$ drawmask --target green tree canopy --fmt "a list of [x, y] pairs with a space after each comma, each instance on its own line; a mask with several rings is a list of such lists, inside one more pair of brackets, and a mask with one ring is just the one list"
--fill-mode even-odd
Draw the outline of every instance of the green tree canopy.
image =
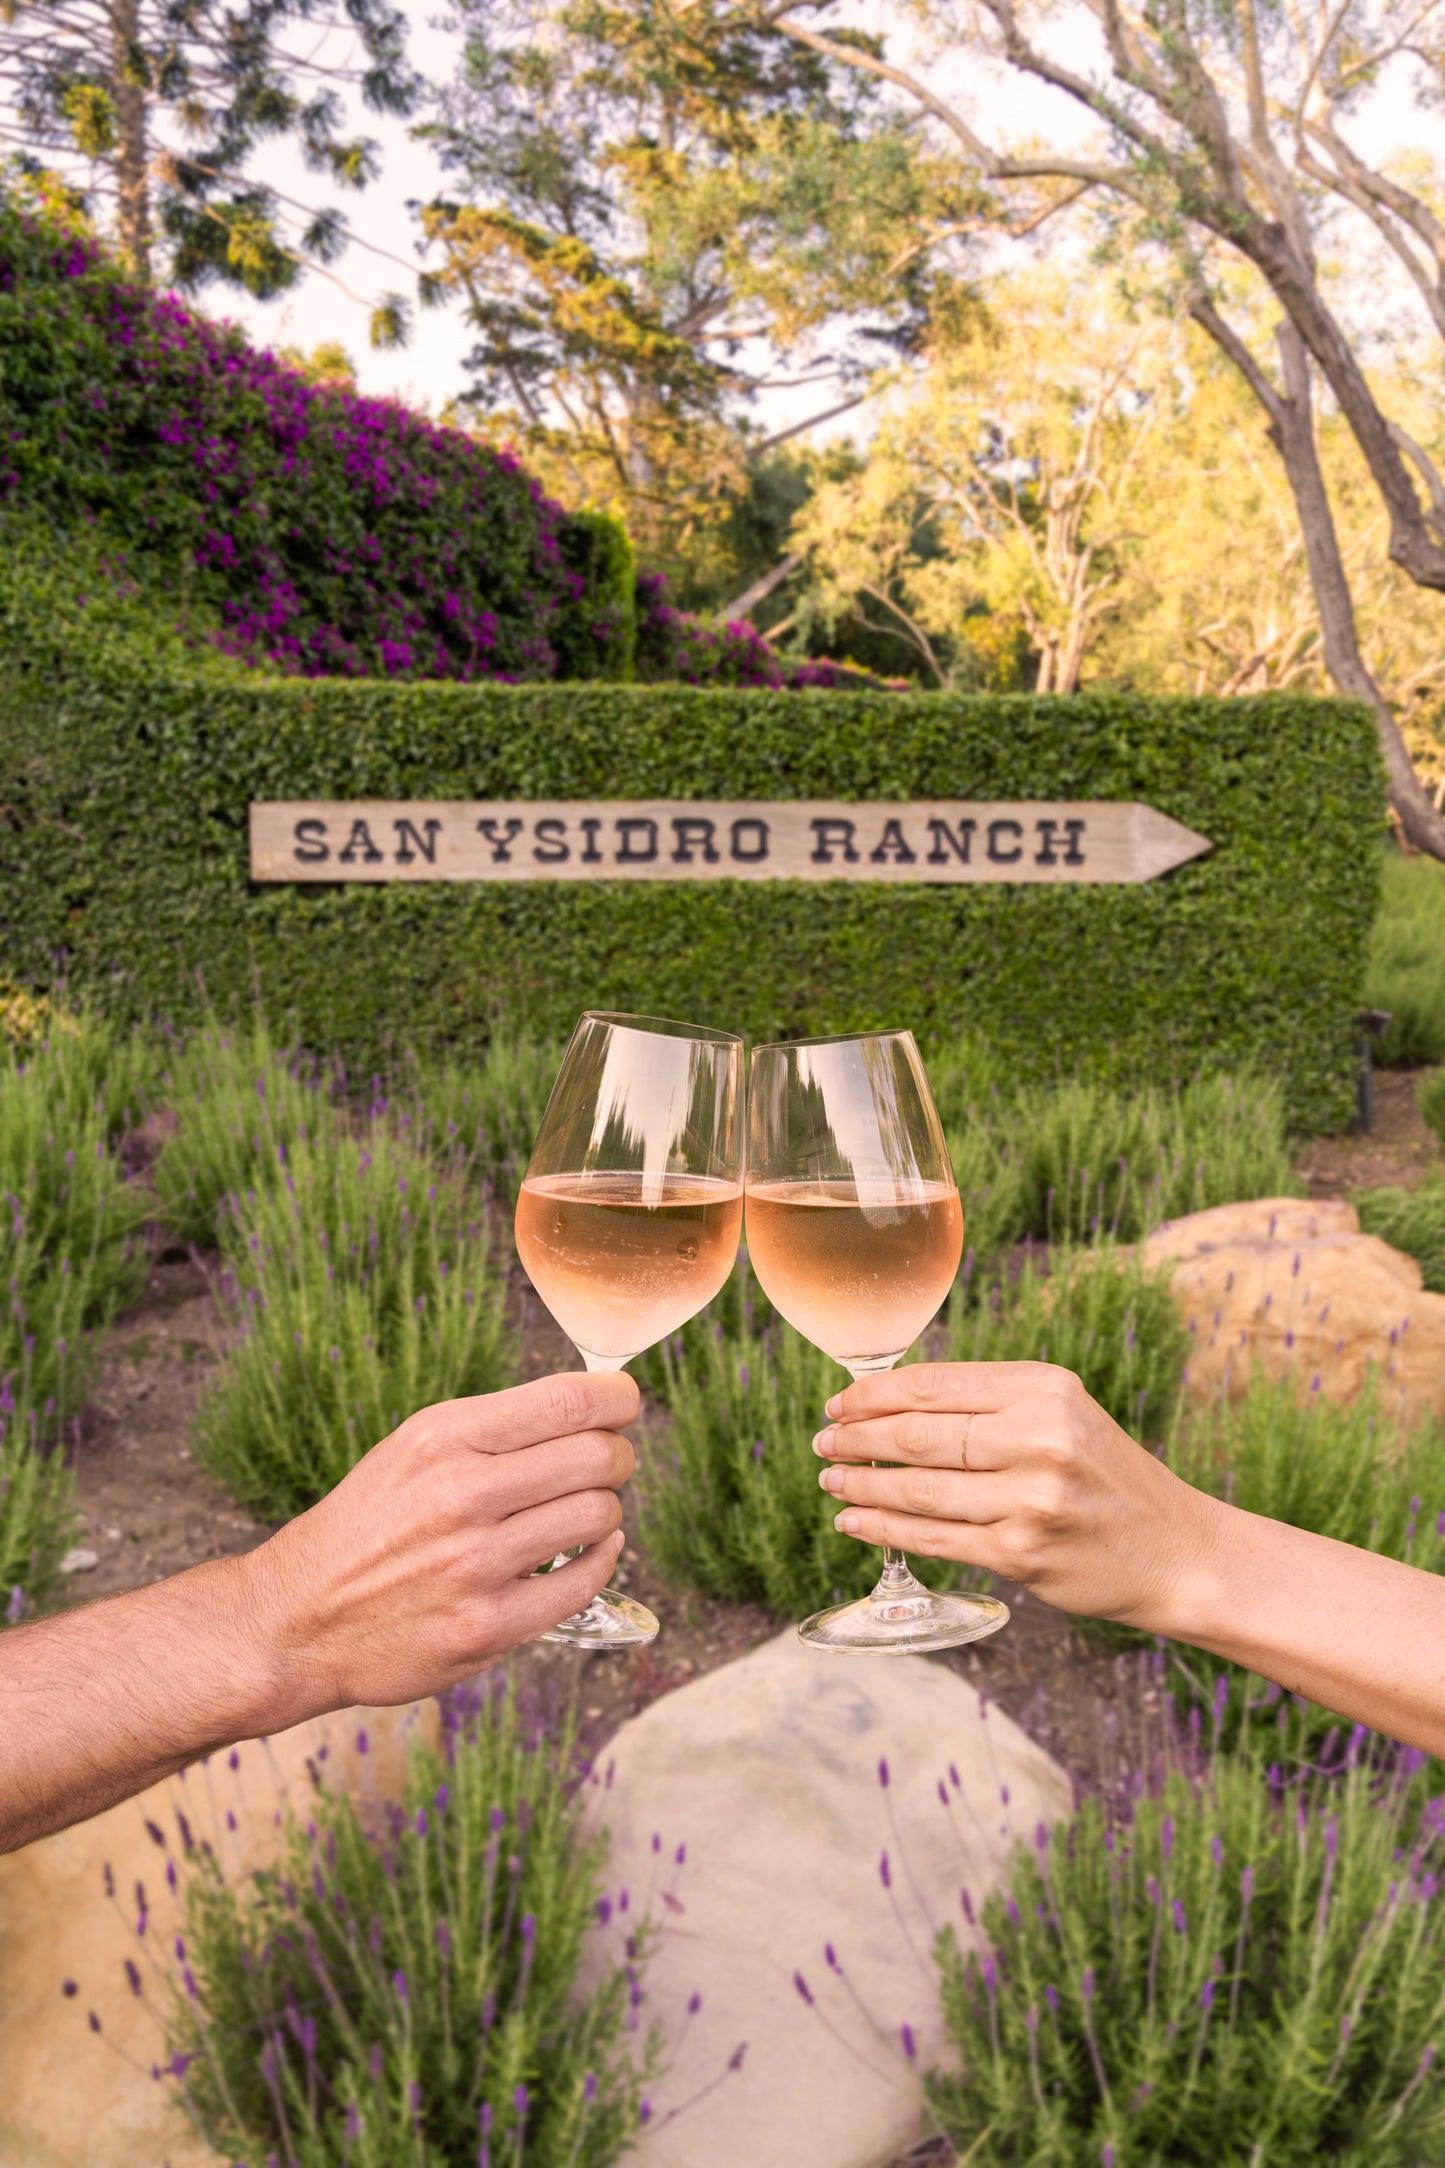
[[460, 0], [464, 64], [421, 132], [435, 144], [452, 186], [423, 215], [435, 256], [426, 298], [460, 297], [477, 337], [469, 362], [472, 401], [507, 420], [556, 485], [624, 512], [644, 548], [669, 559], [725, 510], [769, 440], [750, 414], [759, 394], [784, 382], [812, 390], [823, 410], [859, 399], [880, 360], [918, 345], [930, 324], [971, 308], [970, 252], [984, 200], [959, 157], [928, 150], [905, 115], [886, 113], [872, 84], [707, 0], [681, 14], [659, 0], [621, 7], [604, 0]]

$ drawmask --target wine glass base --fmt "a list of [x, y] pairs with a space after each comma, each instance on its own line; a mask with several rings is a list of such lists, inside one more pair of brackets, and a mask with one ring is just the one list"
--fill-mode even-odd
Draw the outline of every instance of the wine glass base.
[[605, 1589], [585, 1608], [538, 1637], [542, 1641], [600, 1650], [641, 1645], [653, 1641], [659, 1630], [659, 1621], [647, 1607], [616, 1590]]
[[893, 1655], [916, 1654], [966, 1644], [995, 1633], [1009, 1621], [1009, 1607], [997, 1597], [957, 1592], [934, 1593], [915, 1583], [908, 1591], [890, 1592], [882, 1587], [867, 1597], [817, 1613], [799, 1625], [797, 1634], [808, 1646], [828, 1653]]

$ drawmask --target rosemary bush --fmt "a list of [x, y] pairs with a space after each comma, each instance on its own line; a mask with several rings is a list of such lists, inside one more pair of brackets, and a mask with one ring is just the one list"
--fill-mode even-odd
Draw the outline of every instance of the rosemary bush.
[[597, 1885], [602, 1850], [577, 1839], [577, 1766], [571, 1734], [552, 1741], [522, 1723], [506, 1693], [481, 1690], [443, 1700], [443, 1749], [411, 1748], [405, 1794], [374, 1828], [352, 1797], [318, 1793], [310, 1822], [290, 1825], [281, 1863], [237, 1885], [181, 1823], [187, 1861], [186, 1924], [166, 2029], [170, 2069], [199, 2133], [228, 2160], [269, 2160], [285, 2168], [523, 2168], [610, 2168], [646, 2118], [643, 2088], [658, 2056], [655, 2040], [631, 2056], [646, 1951], [635, 1937], [587, 1991], [577, 1985], [585, 1930], [608, 1905]]
[[948, 2140], [980, 2168], [1159, 2168], [1179, 2162], [1206, 2168], [1311, 2168], [1325, 2160], [1356, 2168], [1416, 2168], [1445, 2159], [1445, 2099], [1434, 2067], [1445, 2021], [1445, 1812], [1408, 1770], [1374, 1773], [1352, 1745], [1341, 1773], [1288, 1784], [1252, 1757], [1219, 1757], [1198, 1780], [1174, 1769], [1158, 1793], [1112, 1807], [1095, 1797], [1069, 1823], [1038, 1833], [982, 1908], [987, 1949], [962, 1955], [950, 1929], [938, 1941], [944, 2013], [958, 2067], [930, 2075], [928, 2096]]
[[459, 1183], [379, 1123], [365, 1135], [335, 1134], [325, 1146], [309, 1140], [276, 1161], [252, 1189], [225, 1202], [219, 1228], [225, 1262], [218, 1286], [223, 1310], [236, 1338], [200, 1411], [196, 1440], [202, 1456], [239, 1499], [266, 1518], [298, 1513], [330, 1489], [370, 1446], [423, 1404], [512, 1384], [517, 1374], [515, 1341], [505, 1318], [506, 1279], [493, 1232], [481, 1208], [471, 1209]]
[[226, 1199], [248, 1191], [258, 1174], [299, 1141], [332, 1139], [338, 1126], [330, 1095], [314, 1064], [277, 1048], [264, 1021], [240, 1032], [213, 1021], [177, 1050], [166, 1079], [166, 1099], [178, 1122], [153, 1169], [154, 1184], [166, 1224], [183, 1240], [208, 1245], [218, 1242], [218, 1217]]
[[1026, 1257], [1015, 1277], [998, 1276], [977, 1289], [960, 1284], [949, 1305], [943, 1353], [945, 1360], [994, 1361], [1035, 1360], [1053, 1362], [1079, 1374], [1090, 1394], [1141, 1441], [1162, 1435], [1177, 1402], [1189, 1341], [1172, 1295], [1169, 1270], [1147, 1270], [1135, 1255], [1120, 1255], [1107, 1241], [1093, 1248], [1055, 1249], [1044, 1266]]
[[1354, 1200], [1363, 1230], [1412, 1255], [1420, 1265], [1425, 1288], [1445, 1293], [1445, 1180], [1435, 1176], [1413, 1192], [1391, 1187], [1355, 1195]]

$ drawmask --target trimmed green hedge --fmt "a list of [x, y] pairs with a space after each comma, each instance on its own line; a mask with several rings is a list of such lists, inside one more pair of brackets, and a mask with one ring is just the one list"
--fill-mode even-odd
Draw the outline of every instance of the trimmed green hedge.
[[[1181, 1080], [1201, 1069], [1261, 1065], [1284, 1076], [1293, 1120], [1306, 1129], [1341, 1126], [1354, 1108], [1355, 1020], [1378, 881], [1383, 792], [1366, 712], [1342, 703], [1291, 698], [1194, 700], [802, 694], [583, 685], [517, 687], [273, 681], [217, 664], [161, 675], [141, 644], [103, 638], [86, 653], [82, 612], [40, 622], [0, 597], [0, 933], [10, 968], [44, 983], [60, 972], [115, 1013], [174, 1021], [261, 996], [276, 1027], [369, 1066], [392, 1044], [477, 1046], [499, 1008], [560, 1034], [584, 1005], [637, 1008], [783, 1035], [906, 1021], [927, 1036], [969, 1027], [995, 1042], [1019, 1075], [1086, 1067], [1123, 1080]], [[247, 880], [247, 803], [255, 798], [440, 797], [1042, 797], [1143, 799], [1213, 839], [1212, 855], [1133, 887], [597, 884], [254, 888]]]

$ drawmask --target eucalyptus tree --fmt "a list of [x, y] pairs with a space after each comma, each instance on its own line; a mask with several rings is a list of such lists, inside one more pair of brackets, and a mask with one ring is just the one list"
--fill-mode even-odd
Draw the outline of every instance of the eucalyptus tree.
[[[962, 151], [999, 198], [1035, 218], [1083, 206], [1112, 226], [1120, 250], [1172, 290], [1251, 388], [1285, 468], [1298, 515], [1328, 670], [1339, 690], [1368, 702], [1375, 713], [1393, 806], [1409, 840], [1445, 857], [1445, 823], [1423, 790], [1392, 712], [1365, 656], [1317, 442], [1317, 379], [1322, 379], [1354, 438], [1386, 519], [1388, 557], [1419, 587], [1445, 593], [1445, 482], [1431, 448], [1381, 396], [1368, 366], [1368, 331], [1359, 323], [1359, 284], [1376, 303], [1393, 278], [1423, 325], [1445, 336], [1445, 156], [1371, 158], [1364, 148], [1368, 102], [1387, 80], [1423, 114], [1436, 109], [1445, 76], [1445, 0], [1072, 0], [922, 0], [906, 14], [925, 57], [899, 62], [859, 34], [860, 0], [735, 0], [744, 19], [876, 84]], [[1080, 142], [1061, 140], [1045, 102], [1031, 108], [1029, 136], [1010, 141], [991, 121], [987, 85], [1000, 74], [1071, 102], [1092, 126]], [[1280, 310], [1271, 337], [1250, 337], [1228, 310], [1224, 264], [1245, 263]], [[963, 54], [974, 64], [965, 71], [944, 64]]]

